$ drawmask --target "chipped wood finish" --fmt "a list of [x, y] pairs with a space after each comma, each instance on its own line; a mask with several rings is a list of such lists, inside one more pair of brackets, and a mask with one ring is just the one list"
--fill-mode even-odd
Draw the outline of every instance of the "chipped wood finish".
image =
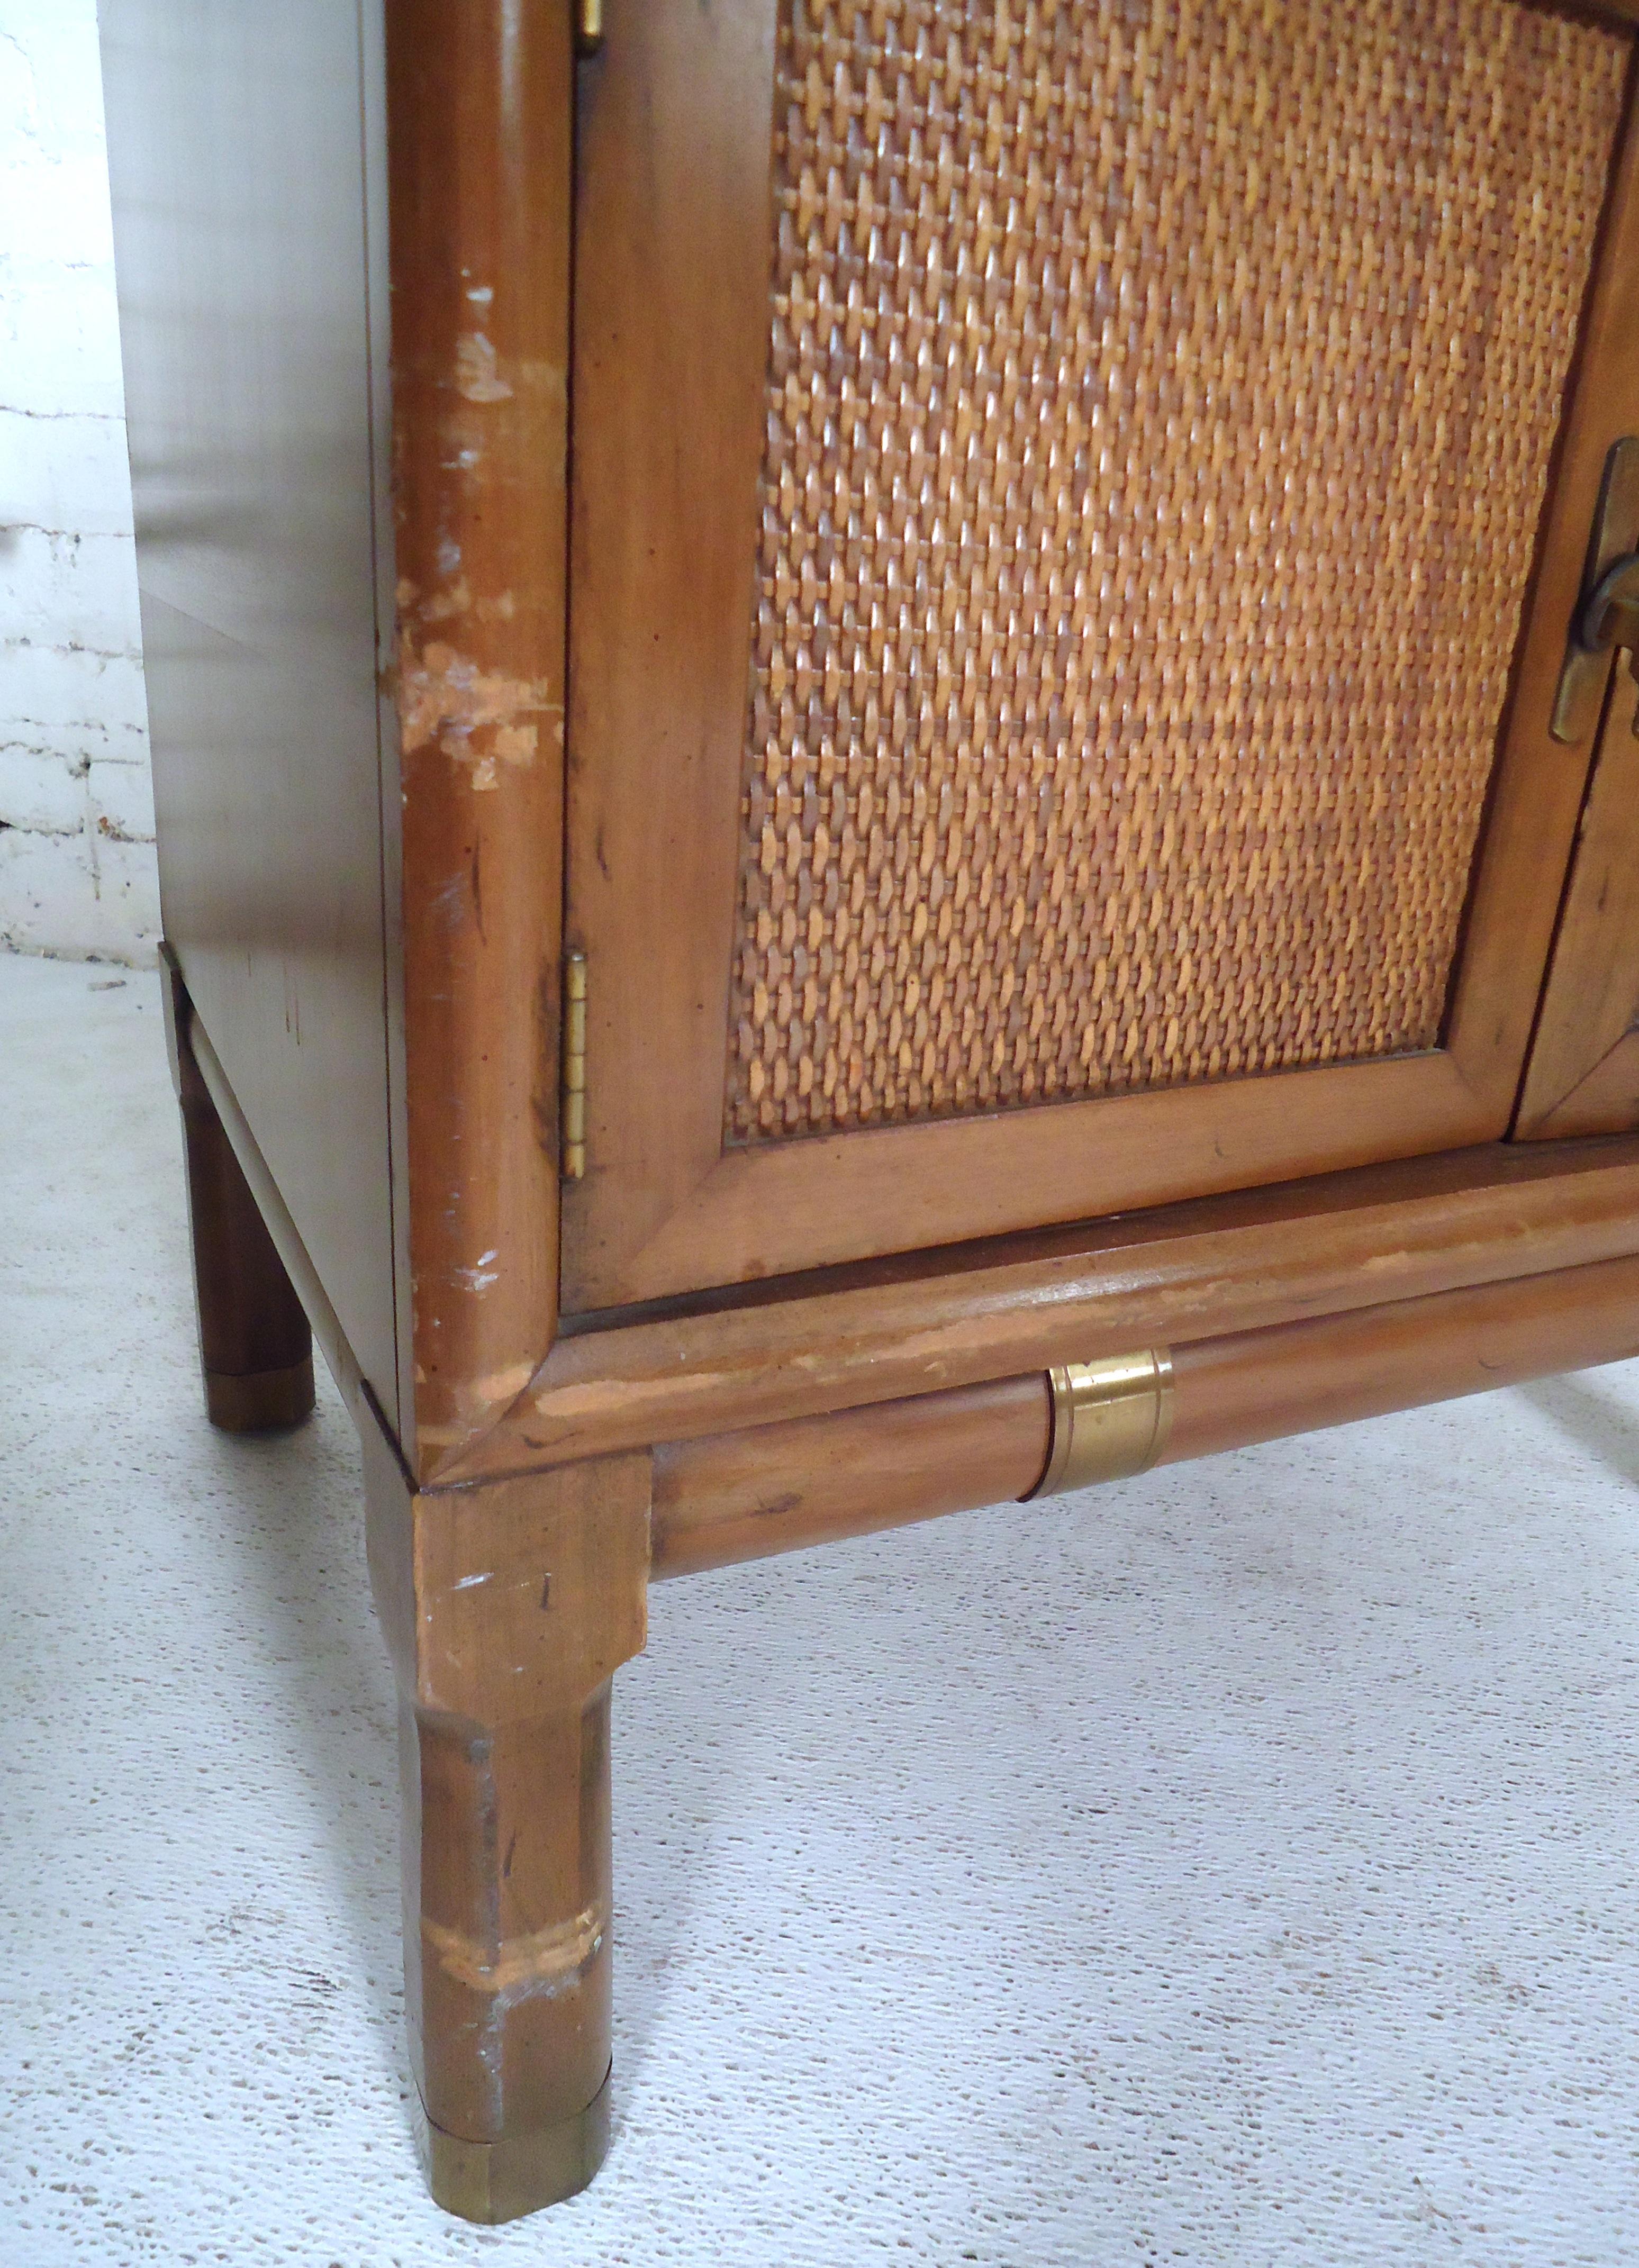
[[577, 1985], [601, 1949], [611, 1919], [607, 1903], [600, 1901], [567, 1919], [515, 1938], [477, 1939], [423, 1918], [423, 1944], [434, 1952], [439, 1967], [463, 1988], [502, 1996], [514, 1996], [524, 1991], [549, 1998]]
[[528, 1391], [451, 1477], [511, 1470], [916, 1395], [1155, 1344], [1174, 1345], [1233, 1331], [1618, 1256], [1639, 1249], [1639, 1139], [1524, 1148], [1500, 1144], [1134, 1215], [1079, 1232], [1044, 1233], [930, 1256], [921, 1270], [859, 1270], [853, 1278], [799, 1280], [779, 1293], [562, 1338]]
[[[1212, 1339], [1174, 1351], [1174, 1416], [1163, 1464], [1639, 1354], [1639, 1256], [1629, 1257]], [[656, 1454], [653, 1570], [657, 1579], [714, 1568], [1028, 1495], [1045, 1462], [1049, 1407], [1045, 1380], [1037, 1375], [668, 1446]]]
[[398, 0], [387, 14], [397, 593], [395, 694], [403, 770], [404, 995], [417, 1469], [426, 1477], [511, 1403], [550, 1343], [556, 1318], [557, 982], [563, 745], [572, 50], [570, 11], [557, 0], [480, 0], [454, 10], [433, 0]]
[[412, 2059], [425, 2117], [441, 2134], [495, 2147], [550, 2133], [579, 2118], [597, 2097], [609, 2070], [611, 1972], [609, 1930], [609, 1686], [576, 1710], [481, 1730], [405, 1709], [402, 1729], [407, 1885], [406, 1981]]
[[[607, 2124], [596, 2105], [609, 2072], [610, 2029], [609, 1737], [610, 1677], [645, 1643], [650, 1476], [647, 1455], [595, 1461], [539, 1477], [474, 1490], [416, 1492], [383, 1432], [365, 1432], [372, 1582], [400, 1688], [405, 1830], [406, 1970], [412, 2051], [423, 2107], [434, 2139], [500, 2153], [513, 2210], [526, 2210], [591, 2176]], [[439, 2146], [428, 2151], [437, 2188], [439, 2167], [475, 2162]], [[465, 2192], [445, 2200], [466, 2211]]]

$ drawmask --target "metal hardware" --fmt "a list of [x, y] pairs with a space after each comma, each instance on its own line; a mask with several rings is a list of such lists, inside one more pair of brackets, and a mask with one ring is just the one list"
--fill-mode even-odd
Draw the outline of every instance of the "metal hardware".
[[606, 2156], [609, 2142], [611, 2089], [607, 2073], [598, 2094], [584, 2110], [554, 2125], [513, 2134], [497, 2142], [472, 2142], [451, 2135], [432, 2123], [417, 2100], [417, 2139], [423, 2167], [433, 2200], [449, 2213], [479, 2224], [500, 2224], [566, 2199], [587, 2187]]
[[1569, 746], [1584, 740], [1597, 725], [1613, 649], [1627, 649], [1634, 675], [1639, 679], [1639, 438], [1626, 437], [1614, 444], [1607, 457], [1584, 575], [1557, 690], [1551, 725], [1553, 739]]
[[594, 55], [601, 48], [603, 39], [603, 0], [578, 0], [576, 24], [576, 43], [578, 50], [583, 56]]
[[570, 948], [565, 954], [564, 963], [560, 1130], [561, 1174], [565, 1180], [580, 1180], [586, 1170], [586, 1071], [587, 979], [586, 954], [579, 948]]
[[1047, 1374], [1052, 1400], [1052, 1443], [1046, 1470], [1026, 1502], [1146, 1471], [1160, 1459], [1170, 1430], [1173, 1397], [1173, 1366], [1168, 1349], [1151, 1349], [1090, 1364], [1070, 1364], [1050, 1369]]

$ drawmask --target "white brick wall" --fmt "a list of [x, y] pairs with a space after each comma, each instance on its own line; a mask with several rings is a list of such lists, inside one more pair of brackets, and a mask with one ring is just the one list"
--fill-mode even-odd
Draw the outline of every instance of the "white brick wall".
[[152, 959], [159, 915], [94, 0], [0, 0], [0, 946], [141, 962]]

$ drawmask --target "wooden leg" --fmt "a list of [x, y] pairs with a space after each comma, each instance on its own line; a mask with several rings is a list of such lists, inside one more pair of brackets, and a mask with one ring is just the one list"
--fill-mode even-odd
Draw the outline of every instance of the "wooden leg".
[[611, 2020], [609, 1684], [581, 1709], [481, 1733], [404, 1711], [405, 1917], [411, 2050], [425, 2117], [425, 2166], [435, 2198], [473, 2220], [498, 2221], [570, 2196], [590, 2182], [607, 2149]]
[[199, 1337], [207, 1414], [212, 1425], [235, 1433], [287, 1429], [305, 1420], [315, 1404], [312, 1344], [307, 1319], [277, 1251], [188, 1045], [188, 1005], [178, 979], [170, 972], [167, 1006], [173, 1074], [181, 1108]]
[[612, 1458], [476, 1489], [412, 1491], [384, 1442], [373, 1455], [366, 1443], [372, 1577], [401, 1687], [407, 1997], [412, 2058], [424, 2115], [424, 2159], [434, 2198], [470, 2220], [498, 2223], [574, 2194], [593, 2178], [608, 2144], [610, 2047], [609, 1675], [644, 1643], [650, 1467], [647, 1456]]

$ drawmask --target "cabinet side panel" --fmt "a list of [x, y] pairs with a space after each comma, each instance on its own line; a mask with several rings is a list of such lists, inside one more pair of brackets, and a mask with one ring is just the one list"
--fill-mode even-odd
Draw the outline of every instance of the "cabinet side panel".
[[226, 0], [104, 0], [100, 11], [121, 310], [166, 930], [203, 1022], [361, 1368], [385, 1410], [398, 1410], [384, 860], [396, 868], [396, 758], [383, 747], [377, 686], [380, 388], [373, 385], [370, 269], [383, 255], [365, 225], [370, 137], [380, 132], [364, 59], [380, 53], [379, 5], [302, 0], [250, 9]]

